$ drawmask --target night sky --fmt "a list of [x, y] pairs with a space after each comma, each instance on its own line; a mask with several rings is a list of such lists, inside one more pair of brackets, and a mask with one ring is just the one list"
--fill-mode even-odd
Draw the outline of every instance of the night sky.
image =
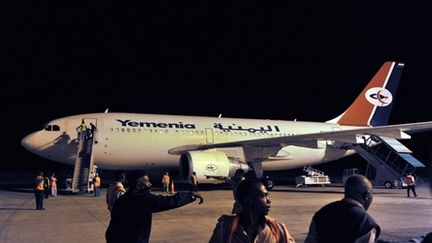
[[[144, 1], [140, 3], [103, 1], [79, 3], [67, 1], [51, 3], [29, 1], [8, 19], [3, 51], [6, 64], [2, 66], [6, 75], [1, 84], [1, 102], [3, 130], [3, 153], [0, 169], [33, 168], [46, 165], [47, 161], [21, 148], [20, 139], [50, 120], [64, 116], [83, 113], [102, 112], [107, 108], [112, 112], [126, 112], [187, 115], [236, 117], [312, 121], [325, 121], [333, 118], [345, 110], [385, 61], [400, 61], [406, 63], [390, 121], [391, 124], [432, 120], [430, 83], [431, 51], [432, 40], [430, 31], [432, 20], [430, 9], [418, 3], [395, 4], [392, 0], [369, 4], [363, 1], [341, 3], [298, 1]], [[432, 132], [416, 136], [406, 143], [420, 160], [432, 161], [430, 140]]]

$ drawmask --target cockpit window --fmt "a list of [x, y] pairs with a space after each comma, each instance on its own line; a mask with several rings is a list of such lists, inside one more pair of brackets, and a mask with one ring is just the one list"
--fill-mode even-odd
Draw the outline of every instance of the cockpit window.
[[44, 129], [44, 130], [49, 131], [60, 131], [60, 126], [56, 125], [46, 125]]

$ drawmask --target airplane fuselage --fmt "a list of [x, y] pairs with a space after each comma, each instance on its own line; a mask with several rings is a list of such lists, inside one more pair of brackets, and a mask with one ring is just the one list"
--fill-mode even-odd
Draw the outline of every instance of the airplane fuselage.
[[[77, 133], [76, 128], [83, 118], [87, 124], [91, 122], [97, 126], [97, 134], [93, 146], [94, 163], [101, 169], [123, 169], [130, 170], [134, 169], [159, 170], [178, 168], [179, 164], [179, 156], [167, 153], [170, 149], [187, 144], [211, 144], [256, 139], [331, 131], [344, 129], [337, 124], [332, 124], [309, 122], [249, 119], [201, 117], [191, 116], [158, 115], [127, 113], [94, 113], [61, 118], [49, 122], [45, 129], [31, 134], [23, 139], [23, 145], [40, 156], [59, 162], [72, 165], [75, 163], [77, 148]], [[336, 149], [331, 141], [320, 141], [318, 147], [310, 148], [290, 145], [281, 148], [277, 154], [263, 161], [263, 170], [277, 170], [297, 168], [306, 165], [311, 165], [337, 159], [353, 153], [353, 151]], [[227, 154], [241, 158], [243, 153], [241, 148], [231, 148], [226, 150]]]

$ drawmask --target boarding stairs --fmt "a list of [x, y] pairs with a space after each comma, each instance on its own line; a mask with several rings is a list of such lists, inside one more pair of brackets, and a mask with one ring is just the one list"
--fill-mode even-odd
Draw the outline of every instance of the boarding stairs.
[[96, 167], [93, 166], [93, 157], [92, 150], [93, 140], [94, 136], [88, 136], [88, 134], [82, 131], [79, 135], [78, 143], [78, 147], [75, 164], [73, 177], [72, 182], [72, 193], [83, 193], [89, 190], [89, 183], [91, 176], [93, 172], [92, 169]]
[[407, 148], [396, 139], [378, 136], [371, 136], [366, 139], [364, 143], [355, 145], [354, 148], [356, 152], [366, 160], [369, 162], [366, 171], [366, 176], [373, 182], [374, 186], [385, 186], [386, 188], [401, 187], [404, 183], [404, 178], [407, 173], [411, 173], [415, 178], [416, 184], [422, 183], [422, 179], [414, 173], [417, 168], [423, 168], [426, 166], [411, 155], [412, 151]]

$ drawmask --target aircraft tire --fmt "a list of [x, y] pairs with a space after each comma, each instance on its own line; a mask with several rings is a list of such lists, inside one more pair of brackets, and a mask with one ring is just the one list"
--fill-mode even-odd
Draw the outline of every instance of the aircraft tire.
[[384, 187], [387, 189], [389, 189], [393, 188], [393, 184], [389, 181], [387, 181], [384, 183]]

